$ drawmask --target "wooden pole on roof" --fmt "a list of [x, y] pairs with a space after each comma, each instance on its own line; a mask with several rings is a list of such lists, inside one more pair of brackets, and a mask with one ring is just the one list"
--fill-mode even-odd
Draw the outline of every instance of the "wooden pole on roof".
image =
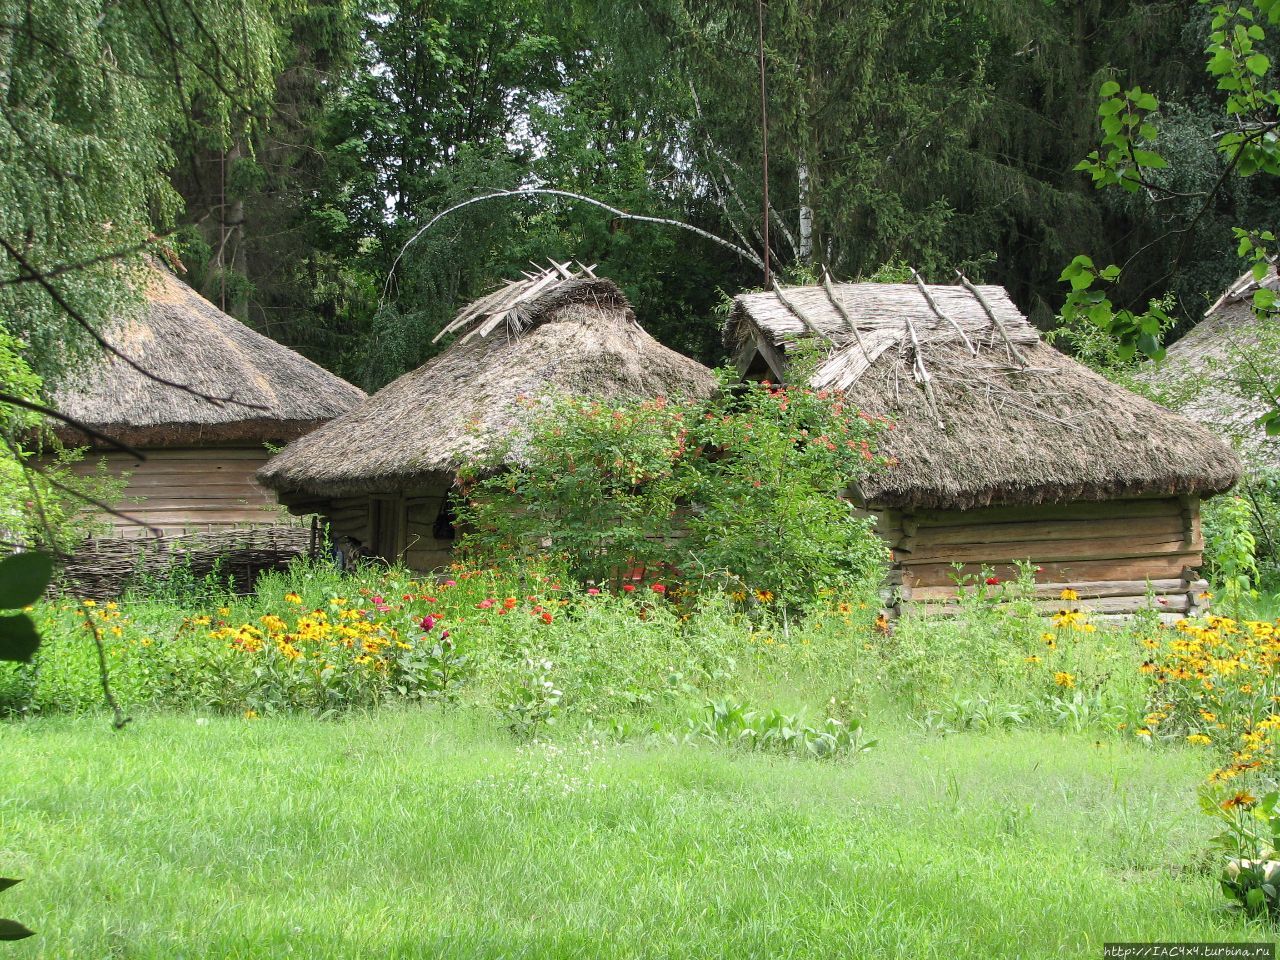
[[763, 0], [757, 0], [759, 81], [760, 91], [762, 146], [762, 187], [763, 197], [762, 228], [764, 285], [767, 289], [772, 286], [772, 279], [770, 263], [769, 220], [770, 209], [768, 175], [768, 135], [764, 30], [764, 7]]

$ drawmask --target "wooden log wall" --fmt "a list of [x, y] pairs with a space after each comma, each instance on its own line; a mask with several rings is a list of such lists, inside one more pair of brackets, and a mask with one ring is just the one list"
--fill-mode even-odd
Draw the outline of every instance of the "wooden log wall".
[[1068, 587], [1080, 594], [1080, 607], [1101, 614], [1127, 614], [1147, 606], [1148, 580], [1160, 613], [1194, 614], [1203, 584], [1193, 572], [1201, 563], [1203, 546], [1198, 500], [1188, 496], [954, 510], [883, 511], [876, 514], [876, 529], [894, 553], [890, 588], [903, 602], [942, 606], [956, 594], [956, 576], [976, 578], [986, 569], [1002, 580], [1016, 577], [1018, 560], [1038, 566], [1036, 599], [1046, 609], [1062, 605], [1057, 595]]
[[[161, 530], [164, 536], [279, 523], [285, 512], [277, 505], [274, 495], [256, 482], [254, 474], [271, 456], [264, 447], [221, 448], [149, 449], [144, 461], [119, 452], [92, 453], [72, 468], [81, 475], [92, 475], [103, 460], [114, 475], [129, 473], [127, 485], [117, 510]], [[111, 535], [119, 537], [149, 537], [147, 529], [108, 514], [103, 519], [111, 525]]]

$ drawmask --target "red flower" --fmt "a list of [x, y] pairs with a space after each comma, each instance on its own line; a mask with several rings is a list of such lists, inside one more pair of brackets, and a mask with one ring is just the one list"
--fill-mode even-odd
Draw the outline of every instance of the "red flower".
[[994, 576], [986, 578], [985, 584], [990, 585], [997, 585], [1001, 582], [999, 578]]
[[553, 622], [553, 618], [552, 614], [548, 612], [543, 612], [541, 618], [545, 624], [550, 624]]
[[635, 585], [628, 583], [623, 585], [622, 589], [627, 592], [633, 592], [635, 589]]
[[664, 584], [656, 583], [651, 585], [651, 590], [656, 593], [660, 594], [664, 594], [667, 588]]

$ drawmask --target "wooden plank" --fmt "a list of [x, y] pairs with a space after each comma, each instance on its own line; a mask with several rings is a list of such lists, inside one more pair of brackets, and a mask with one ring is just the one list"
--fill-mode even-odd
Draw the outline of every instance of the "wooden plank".
[[[1189, 610], [1190, 602], [1186, 594], [1175, 594], [1154, 597], [1150, 604], [1145, 596], [1124, 596], [1100, 598], [1072, 603], [1069, 607], [1093, 614], [1105, 615], [1132, 614], [1149, 608], [1162, 613], [1185, 613]], [[911, 610], [933, 614], [956, 613], [960, 608], [957, 602], [934, 601], [918, 602], [913, 599], [909, 606]], [[1063, 601], [1035, 601], [1036, 610], [1048, 614], [1063, 608]]]
[[[1150, 582], [1150, 588], [1157, 594], [1172, 594], [1186, 589], [1182, 578], [1162, 578], [1154, 580], [1114, 580], [1037, 583], [1034, 596], [1039, 599], [1056, 599], [1064, 589], [1072, 589], [1083, 599], [1119, 596], [1145, 596]], [[938, 600], [955, 596], [956, 590], [954, 586], [920, 586], [912, 589], [910, 599], [926, 601]]]
[[[1101, 580], [1166, 579], [1180, 577], [1184, 567], [1198, 567], [1202, 556], [1197, 550], [1146, 557], [1050, 562], [1041, 563], [1043, 579], [1056, 582]], [[931, 563], [903, 567], [903, 581], [913, 587], [951, 585], [955, 571], [950, 563]], [[1004, 580], [1017, 575], [1016, 567], [1010, 564], [991, 564], [994, 575]], [[962, 566], [960, 574], [977, 578], [982, 572], [984, 564], [969, 563]]]
[[1178, 532], [1171, 537], [1159, 538], [1113, 538], [1089, 540], [1038, 541], [965, 545], [941, 545], [914, 550], [900, 560], [905, 564], [944, 562], [989, 563], [1009, 563], [1019, 560], [1027, 560], [1039, 564], [1051, 561], [1119, 559], [1185, 552], [1189, 549], [1199, 551], [1204, 547], [1202, 543], [1187, 544]]
[[1160, 539], [1182, 538], [1183, 520], [1172, 514], [1165, 516], [1084, 520], [1064, 520], [1058, 519], [992, 524], [970, 524], [919, 528], [917, 534], [904, 543], [904, 547], [917, 551], [931, 545], [993, 543], [1058, 540], [1102, 539], [1116, 537], [1151, 537], [1161, 535]]
[[915, 510], [911, 516], [919, 527], [1035, 521], [1051, 519], [1076, 520], [1111, 518], [1181, 515], [1181, 507], [1177, 499], [1167, 497], [1156, 499], [1135, 499], [1104, 501], [1077, 501], [1059, 504], [1018, 505], [976, 508], [969, 510]]

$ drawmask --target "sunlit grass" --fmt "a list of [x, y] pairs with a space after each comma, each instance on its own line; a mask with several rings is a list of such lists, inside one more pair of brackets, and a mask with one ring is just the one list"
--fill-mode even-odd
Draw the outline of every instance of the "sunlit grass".
[[1039, 731], [928, 737], [896, 718], [870, 718], [881, 745], [868, 757], [828, 763], [774, 759], [705, 746], [580, 743], [521, 748], [474, 713], [443, 717], [434, 711], [387, 711], [337, 722], [146, 716], [118, 735], [96, 718], [39, 721], [3, 727], [0, 869], [28, 879], [3, 896], [3, 914], [22, 919], [41, 933], [10, 951], [14, 957], [244, 958], [461, 957], [1098, 957], [1106, 940], [1261, 940], [1275, 936], [1222, 909], [1203, 851], [1209, 825], [1196, 813], [1194, 791], [1204, 759], [1189, 751]]

